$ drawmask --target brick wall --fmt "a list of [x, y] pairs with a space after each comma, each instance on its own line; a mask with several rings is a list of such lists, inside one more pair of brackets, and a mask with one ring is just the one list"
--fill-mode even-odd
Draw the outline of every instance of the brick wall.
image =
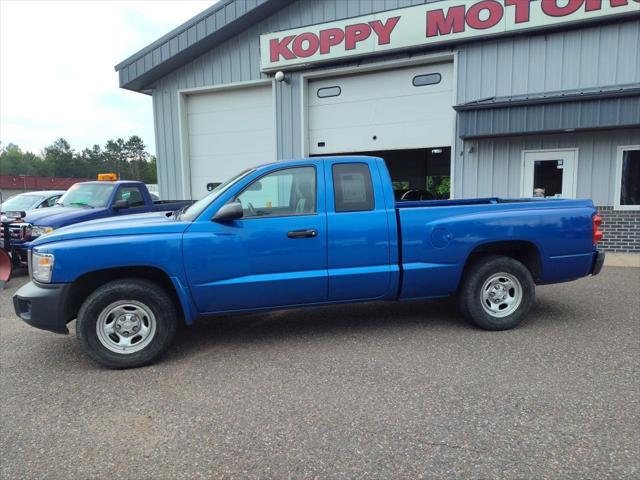
[[619, 252], [631, 252], [640, 253], [640, 211], [636, 210], [615, 210], [609, 206], [597, 207], [599, 215], [603, 218], [602, 229], [604, 233], [604, 240], [598, 245], [606, 251]]

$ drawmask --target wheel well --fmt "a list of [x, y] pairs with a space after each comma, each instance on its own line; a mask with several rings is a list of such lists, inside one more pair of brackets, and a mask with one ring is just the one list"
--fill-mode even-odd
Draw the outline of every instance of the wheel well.
[[89, 295], [101, 286], [111, 281], [126, 278], [135, 278], [148, 280], [158, 285], [164, 289], [170, 297], [176, 306], [178, 314], [182, 316], [182, 308], [173, 284], [166, 273], [158, 268], [150, 267], [122, 267], [91, 272], [81, 276], [73, 282], [67, 296], [67, 301], [65, 307], [65, 314], [67, 321], [75, 319], [82, 305]]
[[525, 265], [531, 273], [534, 281], [539, 282], [541, 277], [541, 258], [540, 253], [536, 245], [527, 241], [500, 241], [479, 245], [471, 252], [465, 264], [465, 270], [474, 262], [483, 256], [489, 254], [507, 256], [519, 261]]

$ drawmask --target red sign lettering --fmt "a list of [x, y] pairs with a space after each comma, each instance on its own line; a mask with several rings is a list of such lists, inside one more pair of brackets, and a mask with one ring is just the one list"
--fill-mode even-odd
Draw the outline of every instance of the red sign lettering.
[[344, 31], [339, 28], [329, 28], [331, 29], [322, 30], [320, 33], [320, 54], [328, 54], [332, 46], [340, 44], [344, 39]]
[[560, 17], [568, 15], [578, 10], [583, 4], [583, 0], [570, 0], [563, 6], [558, 6], [559, 0], [541, 0], [541, 6], [544, 13], [550, 16], [556, 17]]
[[[466, 16], [466, 22], [471, 28], [478, 29], [485, 29], [493, 27], [502, 19], [503, 13], [503, 8], [501, 4], [494, 0], [485, 0], [471, 6], [468, 10]], [[484, 20], [480, 20], [480, 13], [484, 10], [488, 11], [488, 17]]]
[[319, 45], [319, 41], [318, 37], [314, 33], [307, 32], [297, 36], [294, 40], [292, 48], [294, 54], [298, 57], [305, 58], [311, 56], [317, 52]]
[[390, 42], [392, 32], [400, 19], [398, 15], [397, 17], [392, 17], [388, 19], [385, 24], [378, 20], [373, 21], [368, 23], [372, 26], [371, 27], [378, 37], [378, 44], [380, 45], [389, 44]]
[[281, 56], [285, 59], [290, 60], [295, 59], [295, 56], [288, 47], [288, 44], [295, 38], [294, 34], [283, 38], [279, 40], [277, 39], [270, 39], [270, 58], [271, 62], [275, 62], [279, 61]]
[[355, 49], [357, 43], [361, 41], [365, 40], [370, 36], [371, 32], [371, 27], [367, 24], [362, 23], [346, 26], [345, 31], [345, 50], [351, 50]]
[[[377, 46], [388, 46], [383, 50], [409, 48], [454, 40], [455, 35], [462, 33], [461, 39], [467, 39], [492, 33], [499, 34], [582, 21], [588, 17], [610, 16], [618, 13], [631, 14], [640, 0], [457, 0], [454, 5], [445, 8], [429, 2], [425, 5], [399, 10], [392, 16], [384, 15], [383, 19], [370, 20], [371, 16], [351, 20], [351, 24], [345, 26], [345, 20], [319, 27], [314, 26], [276, 34], [266, 34], [261, 37], [261, 62], [265, 70], [274, 66], [319, 61], [325, 59], [372, 54], [378, 51]], [[413, 21], [402, 21], [402, 16], [425, 15], [426, 38], [419, 39], [420, 32], [412, 31]], [[401, 32], [396, 34], [395, 42], [392, 36], [396, 31]], [[297, 63], [296, 59], [309, 59]], [[490, 28], [491, 32], [481, 32]], [[613, 11], [614, 7], [622, 7]]]
[[453, 33], [463, 32], [465, 25], [465, 7], [461, 5], [449, 8], [446, 15], [443, 9], [427, 11], [427, 21], [426, 36], [431, 37]]
[[529, 21], [530, 17], [530, 0], [505, 0], [505, 6], [515, 6], [515, 23], [525, 23]]

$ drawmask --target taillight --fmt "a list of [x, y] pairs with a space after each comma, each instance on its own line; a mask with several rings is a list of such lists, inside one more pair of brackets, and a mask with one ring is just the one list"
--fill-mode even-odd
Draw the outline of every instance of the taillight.
[[596, 244], [599, 242], [603, 239], [603, 232], [598, 228], [600, 227], [602, 222], [602, 218], [598, 215], [596, 214], [592, 216], [593, 243]]

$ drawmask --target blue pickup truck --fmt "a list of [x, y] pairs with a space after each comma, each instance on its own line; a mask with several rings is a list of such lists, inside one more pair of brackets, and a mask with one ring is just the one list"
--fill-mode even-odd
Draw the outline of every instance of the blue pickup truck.
[[[77, 183], [72, 186], [58, 199], [54, 207], [29, 211], [26, 215], [9, 225], [10, 247], [5, 244], [5, 249], [10, 251], [14, 266], [27, 265], [27, 244], [42, 235], [47, 234], [61, 227], [97, 219], [150, 212], [173, 211], [185, 208], [193, 202], [189, 201], [154, 201], [144, 183], [135, 181], [116, 180], [116, 174], [103, 174], [98, 177], [110, 179]], [[4, 230], [0, 235], [4, 238]]]
[[266, 310], [344, 302], [428, 299], [456, 295], [463, 316], [486, 330], [501, 330], [516, 327], [534, 303], [535, 285], [567, 281], [599, 273], [605, 254], [597, 250], [599, 219], [590, 200], [476, 199], [395, 203], [389, 174], [381, 158], [355, 156], [316, 158], [270, 164], [243, 171], [182, 212], [171, 214], [153, 213], [92, 221], [57, 230], [34, 241], [28, 256], [32, 281], [21, 288], [13, 297], [16, 314], [34, 327], [67, 334], [67, 323], [77, 318], [76, 334], [85, 352], [99, 363], [111, 368], [137, 367], [154, 361], [169, 345], [180, 321], [190, 325], [197, 319], [232, 312]]

